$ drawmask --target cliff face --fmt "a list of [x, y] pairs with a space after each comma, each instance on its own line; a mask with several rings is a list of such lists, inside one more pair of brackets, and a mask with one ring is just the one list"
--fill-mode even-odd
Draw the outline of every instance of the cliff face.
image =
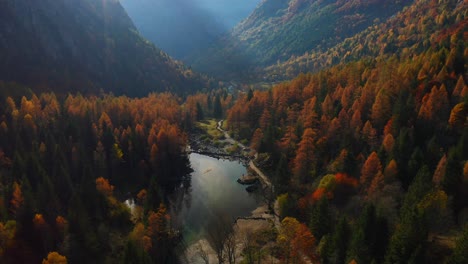
[[51, 89], [57, 91], [70, 91], [93, 92], [101, 89], [119, 94], [142, 95], [152, 91], [165, 91], [182, 92], [194, 87], [200, 88], [201, 84], [193, 78], [183, 76], [184, 68], [140, 36], [132, 22], [118, 1], [114, 0], [5, 0], [0, 3], [0, 62], [0, 80], [13, 81], [41, 89]]

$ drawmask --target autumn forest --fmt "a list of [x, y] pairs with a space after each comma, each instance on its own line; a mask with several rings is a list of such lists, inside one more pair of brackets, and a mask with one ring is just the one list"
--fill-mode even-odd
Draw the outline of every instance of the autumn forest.
[[[261, 0], [250, 16], [213, 44], [185, 61], [176, 61], [145, 39], [156, 36], [141, 36], [119, 1], [108, 0], [52, 1], [30, 4], [8, 0], [0, 5], [0, 64], [3, 72], [0, 76], [0, 263], [334, 263], [339, 264], [392, 263], [468, 263], [468, 6], [466, 1], [448, 0], [392, 1], [385, 13], [374, 6], [386, 1], [353, 1]], [[255, 204], [257, 213], [229, 216], [210, 209], [200, 234], [189, 233], [179, 212], [197, 204], [193, 153], [204, 155], [214, 164], [220, 160], [229, 160], [247, 171], [233, 179], [233, 186], [247, 184], [244, 198]], [[344, 34], [341, 27], [322, 27], [320, 33], [312, 33], [315, 23], [339, 23], [352, 20], [351, 31]], [[274, 33], [290, 35], [296, 46], [278, 37], [265, 34], [274, 28], [285, 29]], [[263, 54], [258, 60], [278, 63], [258, 64], [244, 56]], [[56, 9], [77, 14], [51, 18]], [[298, 28], [312, 30], [309, 36], [293, 31]], [[29, 45], [35, 46], [23, 57], [18, 54]], [[205, 167], [202, 172], [210, 177], [214, 167]], [[246, 207], [238, 200], [227, 206]], [[90, 56], [82, 45], [100, 55]], [[23, 12], [28, 12], [35, 22], [24, 17]], [[29, 38], [39, 40], [33, 45]]]

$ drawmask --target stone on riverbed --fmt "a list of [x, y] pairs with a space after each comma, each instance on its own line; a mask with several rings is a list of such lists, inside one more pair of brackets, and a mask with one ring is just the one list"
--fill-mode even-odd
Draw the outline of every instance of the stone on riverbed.
[[249, 185], [257, 183], [259, 181], [258, 177], [249, 175], [243, 175], [236, 181], [239, 183], [243, 185]]
[[255, 185], [251, 185], [247, 187], [246, 186], [246, 191], [250, 193], [250, 192], [254, 192], [255, 191], [259, 188], [259, 185], [257, 184], [253, 184]]

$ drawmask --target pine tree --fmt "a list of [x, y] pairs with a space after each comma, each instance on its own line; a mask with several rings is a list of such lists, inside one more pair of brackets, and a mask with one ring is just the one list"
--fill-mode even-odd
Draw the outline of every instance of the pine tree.
[[310, 223], [309, 225], [315, 237], [319, 240], [326, 234], [330, 233], [332, 226], [331, 219], [331, 215], [329, 209], [328, 199], [326, 197], [322, 197], [314, 206], [311, 213]]
[[349, 242], [351, 234], [350, 228], [347, 220], [346, 217], [342, 217], [339, 221], [336, 227], [336, 229], [333, 235], [334, 252], [333, 256], [334, 260], [333, 262], [339, 264], [344, 264], [346, 260], [346, 256], [349, 244]]
[[223, 112], [221, 102], [220, 96], [218, 95], [216, 95], [213, 107], [213, 116], [218, 119], [221, 118], [222, 118]]

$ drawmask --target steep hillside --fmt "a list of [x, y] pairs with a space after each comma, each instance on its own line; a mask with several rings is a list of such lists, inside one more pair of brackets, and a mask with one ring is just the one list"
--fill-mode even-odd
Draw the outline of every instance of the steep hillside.
[[203, 49], [210, 45], [223, 34], [225, 34], [234, 26], [251, 13], [260, 0], [161, 0], [157, 1], [151, 0], [121, 0], [122, 4], [143, 36], [144, 36], [173, 57], [182, 60], [198, 50]]
[[[303, 74], [268, 91], [258, 91], [242, 96], [227, 113], [227, 126], [234, 138], [250, 140], [251, 148], [257, 151], [258, 161], [275, 184], [282, 223], [277, 239], [279, 246], [279, 258], [283, 260], [302, 260], [301, 252], [310, 254], [310, 258], [322, 263], [467, 263], [468, 205], [468, 92], [467, 78], [468, 50], [466, 25], [468, 10], [462, 1], [446, 0], [421, 0], [408, 9], [407, 15], [391, 21], [393, 28], [383, 27], [373, 28], [371, 38], [357, 42], [350, 54], [357, 54], [368, 46], [377, 52], [376, 58], [356, 55], [355, 61], [326, 68], [316, 73]], [[289, 229], [295, 218], [312, 231], [313, 238], [305, 239], [303, 228], [288, 236], [280, 232]], [[398, 45], [411, 38], [414, 46]], [[413, 29], [407, 32], [403, 25]]]
[[115, 0], [85, 0], [81, 1], [67, 0], [47, 0], [41, 1], [19, 0], [0, 1], [0, 51], [0, 80], [12, 81], [38, 88], [65, 92], [70, 91], [95, 92], [101, 89], [119, 94], [142, 95], [152, 91], [167, 91], [182, 92], [194, 88], [199, 88], [203, 85], [188, 70], [184, 76], [184, 69], [167, 55], [141, 37], [119, 2]]
[[266, 0], [260, 4], [250, 17], [237, 26], [230, 35], [221, 40], [218, 44], [207, 52], [203, 52], [193, 59], [193, 66], [197, 69], [212, 73], [221, 74], [232, 72], [238, 72], [246, 69], [250, 72], [251, 68], [267, 66], [288, 59], [292, 56], [301, 55], [307, 51], [319, 47], [323, 49], [332, 46], [366, 28], [377, 20], [385, 20], [403, 8], [410, 1], [402, 1], [396, 0], [390, 1], [376, 0], [370, 1], [292, 0], [287, 1], [277, 0]]
[[[468, 22], [466, 18], [467, 2], [462, 0], [445, 1], [441, 3], [427, 0], [418, 0], [387, 21], [372, 26], [350, 38], [344, 40], [332, 48], [323, 50], [319, 48], [313, 49], [300, 56], [293, 57], [286, 61], [267, 68], [265, 76], [272, 80], [292, 78], [302, 72], [313, 72], [339, 63], [355, 61], [360, 59], [380, 57], [387, 58], [393, 56], [406, 57], [433, 46], [440, 41], [449, 41], [455, 43], [460, 39], [467, 39]], [[466, 70], [463, 66], [463, 50], [459, 48], [449, 55], [458, 61], [454, 64], [459, 74]], [[454, 39], [446, 39], [450, 34]]]

